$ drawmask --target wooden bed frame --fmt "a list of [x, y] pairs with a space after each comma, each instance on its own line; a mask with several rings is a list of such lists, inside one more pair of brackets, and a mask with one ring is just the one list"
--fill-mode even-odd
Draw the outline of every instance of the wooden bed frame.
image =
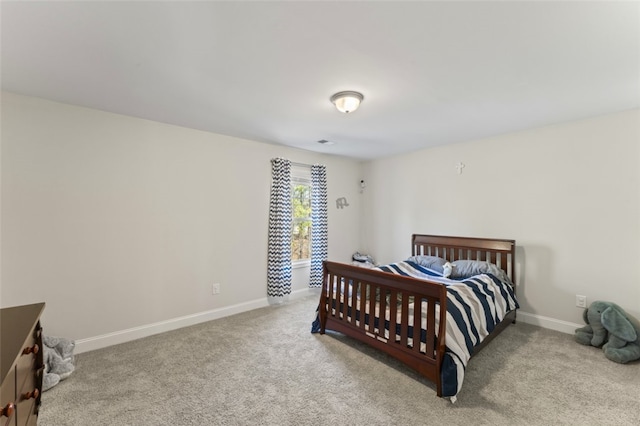
[[[445, 337], [447, 294], [443, 284], [325, 260], [319, 312], [320, 316], [320, 333], [324, 334], [326, 330], [334, 330], [361, 341], [397, 359], [436, 384], [438, 396], [442, 397], [441, 367], [446, 345]], [[504, 270], [515, 285], [515, 240], [424, 235], [414, 234], [412, 238], [412, 255], [433, 255], [452, 261], [462, 259], [489, 261]], [[349, 303], [333, 303], [343, 297], [345, 302], [351, 297], [351, 305], [361, 312], [375, 312], [376, 298], [357, 297], [365, 288], [369, 294], [388, 294], [390, 299], [379, 297], [379, 312], [389, 309], [389, 330], [400, 328], [400, 341], [385, 338], [385, 327], [374, 328], [375, 315], [368, 315], [368, 325], [365, 320], [357, 321], [354, 315], [348, 314]], [[412, 295], [415, 300], [426, 299], [429, 306], [440, 305], [438, 336], [443, 337], [436, 340], [435, 309], [428, 309], [425, 315], [414, 315], [412, 330], [413, 335], [409, 335], [408, 301]], [[515, 321], [515, 310], [510, 312], [486, 339], [474, 349], [474, 355], [510, 324]], [[426, 316], [426, 352], [421, 352], [419, 344], [408, 345], [406, 340], [420, 341], [420, 324], [425, 322]], [[341, 284], [342, 280], [353, 283], [351, 295]], [[401, 320], [397, 325], [398, 303], [401, 304]], [[401, 301], [397, 297], [402, 292]]]

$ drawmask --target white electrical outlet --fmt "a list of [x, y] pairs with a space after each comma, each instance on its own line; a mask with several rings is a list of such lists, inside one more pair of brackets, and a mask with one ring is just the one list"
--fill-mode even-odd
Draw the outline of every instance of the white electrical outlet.
[[576, 307], [585, 308], [587, 307], [587, 297], [582, 295], [576, 295]]
[[220, 283], [216, 283], [212, 284], [212, 294], [215, 295], [220, 294]]

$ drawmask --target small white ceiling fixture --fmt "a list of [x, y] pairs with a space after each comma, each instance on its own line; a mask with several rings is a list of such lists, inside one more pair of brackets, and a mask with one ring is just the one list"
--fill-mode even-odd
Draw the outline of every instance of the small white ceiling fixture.
[[361, 93], [353, 91], [344, 91], [335, 94], [330, 98], [331, 102], [335, 105], [338, 110], [343, 113], [349, 113], [355, 111], [359, 106], [363, 99], [363, 95]]

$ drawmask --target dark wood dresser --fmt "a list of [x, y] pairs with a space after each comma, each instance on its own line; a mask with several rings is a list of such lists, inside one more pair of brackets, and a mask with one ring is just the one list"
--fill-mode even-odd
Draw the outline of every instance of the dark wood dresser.
[[0, 408], [2, 412], [0, 418], [0, 426], [9, 426], [36, 425], [38, 413], [41, 402], [41, 394], [44, 371], [42, 336], [42, 329], [40, 323], [40, 317], [44, 309], [45, 303], [34, 304], [0, 309], [0, 359], [1, 371]]

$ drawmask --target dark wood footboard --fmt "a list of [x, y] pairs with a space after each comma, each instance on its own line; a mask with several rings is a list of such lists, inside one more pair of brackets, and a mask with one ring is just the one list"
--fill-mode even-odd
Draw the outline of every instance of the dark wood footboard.
[[[383, 351], [411, 367], [436, 384], [439, 396], [441, 396], [440, 369], [445, 350], [446, 306], [447, 301], [446, 290], [444, 285], [345, 264], [326, 261], [324, 265], [324, 281], [320, 302], [321, 335], [328, 328], [364, 342]], [[439, 305], [439, 323], [437, 336], [443, 336], [436, 340], [436, 305]], [[421, 345], [421, 328], [427, 330], [423, 345]], [[371, 315], [376, 312], [388, 312], [388, 315]], [[385, 319], [388, 325], [376, 323]], [[416, 310], [414, 301], [420, 301]], [[422, 309], [423, 303], [427, 303], [427, 309]]]

